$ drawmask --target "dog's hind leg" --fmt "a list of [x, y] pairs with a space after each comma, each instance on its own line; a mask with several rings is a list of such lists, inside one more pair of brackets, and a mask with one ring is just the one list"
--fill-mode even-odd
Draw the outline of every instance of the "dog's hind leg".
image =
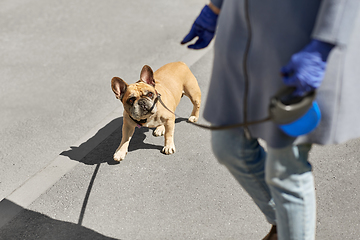
[[184, 95], [186, 95], [191, 101], [193, 105], [193, 109], [191, 115], [188, 120], [191, 122], [197, 122], [198, 118], [199, 118], [199, 114], [201, 102], [201, 91], [199, 87], [195, 77], [193, 76], [192, 75], [194, 83], [189, 86], [184, 85]]

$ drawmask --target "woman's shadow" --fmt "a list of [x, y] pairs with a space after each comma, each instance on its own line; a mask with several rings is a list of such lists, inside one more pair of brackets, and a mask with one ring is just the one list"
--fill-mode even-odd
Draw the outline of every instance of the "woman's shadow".
[[[113, 155], [115, 151], [119, 145], [122, 138], [122, 131], [123, 117], [114, 119], [105, 126], [98, 131], [94, 136], [90, 138], [85, 142], [81, 144], [77, 147], [72, 145], [70, 150], [63, 151], [60, 155], [66, 156], [73, 160], [81, 162], [88, 165], [93, 165], [106, 162], [110, 165], [112, 165], [120, 163], [113, 160]], [[136, 129], [134, 134], [129, 145], [129, 152], [135, 151], [141, 149], [153, 149], [161, 151], [163, 147], [162, 145], [158, 145], [146, 143], [144, 141], [147, 137], [146, 133], [154, 130], [144, 127], [136, 128]], [[176, 118], [175, 124], [186, 120], [188, 119], [182, 118]]]

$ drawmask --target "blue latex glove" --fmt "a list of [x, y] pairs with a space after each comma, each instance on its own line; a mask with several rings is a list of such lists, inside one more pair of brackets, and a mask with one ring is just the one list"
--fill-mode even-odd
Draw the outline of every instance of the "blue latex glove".
[[304, 49], [297, 53], [292, 56], [290, 62], [286, 66], [282, 67], [281, 71], [283, 78], [284, 83], [289, 86], [295, 86], [296, 90], [294, 94], [296, 96], [302, 96], [308, 92], [313, 90], [319, 87], [323, 79], [325, 71], [327, 58], [330, 52], [335, 45], [316, 40], [312, 40]]
[[182, 40], [181, 44], [185, 44], [191, 41], [192, 40], [196, 37], [198, 37], [198, 40], [194, 43], [196, 44], [189, 45], [188, 48], [195, 49], [201, 49], [207, 47], [213, 38], [215, 33], [218, 15], [213, 12], [209, 7], [207, 4], [202, 10], [200, 14], [195, 21], [190, 31], [186, 37]]

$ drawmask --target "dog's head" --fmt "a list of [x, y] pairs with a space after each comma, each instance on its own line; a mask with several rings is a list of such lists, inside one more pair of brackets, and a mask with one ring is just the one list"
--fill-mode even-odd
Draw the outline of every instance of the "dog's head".
[[138, 121], [142, 120], [147, 118], [153, 114], [157, 112], [156, 104], [155, 100], [157, 96], [155, 88], [155, 81], [153, 77], [153, 71], [149, 66], [145, 65], [142, 69], [140, 76], [140, 80], [133, 84], [128, 85], [125, 81], [118, 77], [114, 77], [111, 81], [111, 85], [112, 89], [115, 94], [116, 98], [120, 100], [123, 103], [124, 109], [132, 118]]

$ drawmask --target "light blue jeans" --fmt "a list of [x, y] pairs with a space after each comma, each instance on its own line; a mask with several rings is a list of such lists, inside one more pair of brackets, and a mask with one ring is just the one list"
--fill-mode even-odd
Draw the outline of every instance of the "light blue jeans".
[[215, 156], [221, 164], [225, 165], [235, 178], [248, 193], [263, 213], [270, 224], [277, 225], [278, 237], [279, 240], [305, 240], [315, 239], [316, 215], [316, 204], [314, 182], [310, 164], [308, 161], [308, 153], [311, 148], [311, 144], [293, 145], [284, 148], [276, 149], [267, 147], [267, 152], [259, 144], [257, 139], [247, 139], [242, 129], [232, 129], [228, 130], [212, 131], [212, 146]]

